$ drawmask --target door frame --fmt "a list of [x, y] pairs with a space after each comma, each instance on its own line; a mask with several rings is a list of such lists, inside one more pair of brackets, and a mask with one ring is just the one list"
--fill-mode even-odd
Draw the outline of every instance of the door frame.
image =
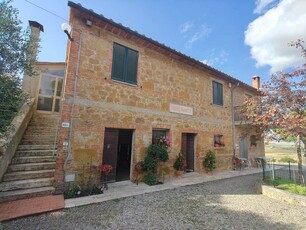
[[[34, 108], [35, 112], [41, 113], [52, 114], [58, 114], [60, 110], [61, 106], [61, 100], [63, 97], [65, 80], [66, 76], [66, 68], [65, 63], [37, 63], [38, 67], [39, 65], [38, 82], [35, 97], [35, 101]], [[55, 86], [53, 96], [48, 95], [44, 95], [39, 93], [41, 84], [42, 77], [43, 75], [47, 75], [47, 76], [55, 78]], [[40, 110], [37, 109], [39, 95], [40, 96], [47, 98], [52, 98], [52, 111], [48, 111]], [[48, 73], [43, 73], [44, 70], [64, 70], [64, 76], [61, 76]], [[59, 79], [63, 79], [62, 85], [61, 96], [57, 96], [58, 81]], [[59, 101], [59, 110], [57, 113], [55, 110], [55, 105], [57, 98]]]
[[[186, 134], [188, 137], [188, 135], [192, 135], [193, 139], [193, 172], [196, 172], [197, 169], [196, 164], [197, 166], [196, 162], [197, 164], [196, 159], [196, 145], [197, 133], [186, 132], [182, 132], [181, 135], [181, 148], [183, 152], [182, 146], [183, 144], [183, 134]], [[186, 162], [187, 160], [187, 152], [186, 154]]]
[[[133, 175], [133, 169], [134, 149], [135, 135], [136, 129], [134, 128], [123, 128], [109, 127], [105, 127], [103, 131], [104, 132], [103, 137], [103, 143], [102, 154], [100, 162], [103, 164], [104, 151], [105, 137], [105, 132], [107, 129], [111, 129], [118, 130], [118, 137], [119, 139], [119, 134], [120, 130], [130, 130], [132, 131], [131, 146], [131, 155], [130, 170], [129, 177], [131, 182]], [[118, 157], [118, 145], [117, 147], [117, 155]], [[119, 144], [118, 142], [117, 144]], [[117, 157], [115, 158], [117, 159]], [[116, 180], [115, 181], [116, 183]]]

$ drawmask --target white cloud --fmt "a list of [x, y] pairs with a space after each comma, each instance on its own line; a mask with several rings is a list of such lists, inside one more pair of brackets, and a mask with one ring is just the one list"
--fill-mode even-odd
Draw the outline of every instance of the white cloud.
[[222, 65], [226, 63], [228, 60], [228, 58], [229, 54], [225, 51], [224, 50], [219, 53], [220, 54], [215, 54], [215, 52], [213, 52], [205, 59], [201, 61], [202, 63], [212, 66], [218, 65]]
[[269, 10], [263, 15], [259, 17], [250, 24], [245, 32], [245, 44], [251, 46], [251, 55], [256, 61], [256, 66], [261, 66], [268, 65], [271, 67], [270, 71], [273, 72], [291, 67], [295, 67], [300, 65], [305, 61], [301, 56], [301, 51], [287, 45], [290, 41], [295, 41], [300, 38], [306, 40], [306, 0], [282, 0], [279, 4]]
[[186, 22], [180, 25], [179, 30], [181, 34], [185, 33], [193, 27], [193, 23], [189, 21]]
[[264, 12], [267, 6], [275, 0], [256, 0], [256, 7], [254, 11], [254, 13], [260, 14]]
[[194, 34], [186, 43], [186, 45], [185, 43], [186, 48], [192, 48], [193, 44], [197, 41], [202, 39], [208, 36], [211, 32], [211, 28], [210, 28], [204, 24], [202, 24], [197, 32], [195, 33]]

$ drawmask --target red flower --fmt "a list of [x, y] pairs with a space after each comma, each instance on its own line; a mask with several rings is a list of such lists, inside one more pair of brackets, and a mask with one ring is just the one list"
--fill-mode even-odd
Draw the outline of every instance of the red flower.
[[105, 174], [103, 175], [108, 175], [113, 168], [111, 165], [100, 165], [99, 168], [100, 173]]

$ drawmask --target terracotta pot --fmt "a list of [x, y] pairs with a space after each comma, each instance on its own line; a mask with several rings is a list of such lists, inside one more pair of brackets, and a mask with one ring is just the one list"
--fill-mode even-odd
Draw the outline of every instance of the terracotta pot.
[[179, 178], [181, 178], [184, 172], [183, 170], [175, 170], [175, 175]]
[[206, 171], [207, 175], [210, 176], [212, 175], [212, 171]]
[[135, 169], [137, 173], [142, 173], [142, 168], [141, 163], [137, 163], [135, 166]]

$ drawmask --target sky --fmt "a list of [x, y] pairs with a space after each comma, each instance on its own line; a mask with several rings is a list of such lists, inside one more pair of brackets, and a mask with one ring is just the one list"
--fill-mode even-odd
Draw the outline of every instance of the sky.
[[[271, 74], [279, 70], [286, 70], [302, 65], [304, 61], [299, 50], [288, 46], [289, 42], [303, 39], [306, 43], [306, 0], [187, 0], [99, 0], [72, 0], [76, 3], [80, 3], [84, 7], [115, 21], [163, 44], [194, 58], [250, 85], [253, 75], [259, 75], [263, 81], [268, 81]], [[44, 31], [41, 35], [41, 46], [38, 61], [63, 62], [66, 54], [67, 36], [61, 31], [61, 24], [68, 21], [69, 9], [67, 0], [13, 0], [12, 5], [19, 10], [19, 18], [23, 23], [25, 30], [28, 25], [28, 20], [36, 21], [44, 26]]]

